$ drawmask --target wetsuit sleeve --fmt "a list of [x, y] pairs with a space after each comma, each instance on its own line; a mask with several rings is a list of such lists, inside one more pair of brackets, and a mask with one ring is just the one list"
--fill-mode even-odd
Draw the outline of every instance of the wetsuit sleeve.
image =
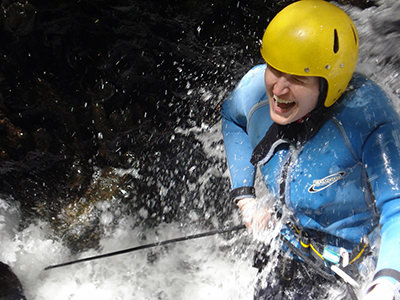
[[241, 80], [232, 93], [225, 101], [222, 108], [222, 130], [231, 183], [232, 190], [231, 197], [235, 200], [245, 197], [255, 197], [254, 188], [255, 168], [250, 162], [253, 149], [246, 129], [250, 110], [261, 99], [261, 95], [265, 95], [264, 74], [265, 70], [265, 66], [256, 66], [247, 73]]
[[395, 120], [391, 122], [386, 122], [378, 126], [367, 139], [364, 145], [363, 160], [366, 165], [368, 174], [372, 189], [375, 195], [376, 205], [379, 215], [381, 241], [377, 265], [376, 274], [389, 280], [394, 284], [399, 284], [398, 279], [391, 275], [397, 272], [387, 272], [382, 270], [392, 270], [400, 272], [400, 257], [399, 253], [400, 245], [400, 123], [395, 116]]

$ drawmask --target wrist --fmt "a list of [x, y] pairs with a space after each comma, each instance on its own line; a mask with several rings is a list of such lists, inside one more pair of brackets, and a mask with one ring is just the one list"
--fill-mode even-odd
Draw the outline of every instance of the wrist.
[[231, 198], [233, 202], [237, 204], [238, 202], [239, 201], [246, 198], [255, 198], [256, 196], [254, 187], [250, 186], [244, 186], [246, 187], [241, 187], [233, 189], [230, 193], [230, 198]]
[[256, 200], [256, 198], [252, 197], [246, 197], [238, 199], [237, 198], [236, 203], [239, 208], [241, 208], [245, 206], [249, 203], [257, 201]]
[[400, 295], [399, 291], [400, 285], [398, 282], [396, 284], [386, 278], [382, 277], [375, 280], [368, 286], [366, 291], [366, 295], [377, 293], [381, 296], [381, 299], [400, 300]]
[[373, 279], [371, 283], [368, 287], [366, 291], [367, 295], [374, 292], [375, 289], [379, 288], [380, 290], [391, 291], [392, 293], [392, 298], [396, 300], [400, 300], [400, 272], [394, 269], [389, 268], [385, 268], [380, 270], [375, 274]]

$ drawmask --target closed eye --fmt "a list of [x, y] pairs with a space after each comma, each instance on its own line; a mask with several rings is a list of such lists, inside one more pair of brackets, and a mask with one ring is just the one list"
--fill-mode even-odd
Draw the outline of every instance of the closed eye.
[[307, 82], [307, 78], [303, 76], [291, 76], [290, 81], [291, 79], [294, 83], [301, 84], [306, 84]]
[[276, 69], [271, 66], [268, 66], [268, 68], [275, 76], [279, 77], [283, 75], [284, 73]]
[[290, 81], [296, 84], [301, 85], [306, 85], [310, 82], [310, 78], [312, 77], [307, 76], [291, 75], [280, 71], [276, 69], [271, 66], [268, 66], [268, 68], [276, 77], [280, 77], [284, 76]]

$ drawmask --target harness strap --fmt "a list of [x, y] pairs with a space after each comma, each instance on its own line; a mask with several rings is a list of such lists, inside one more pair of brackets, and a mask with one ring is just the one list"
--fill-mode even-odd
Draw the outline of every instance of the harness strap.
[[368, 242], [361, 242], [353, 249], [349, 258], [349, 264], [352, 264], [363, 256], [369, 254], [370, 250], [370, 246]]
[[330, 274], [322, 269], [321, 267], [308, 257], [283, 236], [281, 234], [281, 238], [284, 243], [289, 247], [294, 254], [298, 256], [311, 267], [315, 270], [316, 273], [320, 275], [320, 276], [333, 283], [337, 281], [336, 277], [334, 275]]
[[322, 253], [321, 255], [322, 250], [320, 246], [321, 244], [315, 242], [311, 243], [311, 239], [306, 231], [302, 230], [301, 230], [293, 223], [289, 223], [288, 225], [296, 235], [302, 247], [309, 251], [311, 249], [310, 253], [314, 258], [318, 260], [319, 259], [324, 260]]
[[[353, 290], [353, 288], [359, 288], [360, 286], [354, 278], [358, 276], [359, 274], [356, 262], [367, 255], [370, 251], [369, 243], [364, 241], [361, 242], [352, 250], [350, 255], [344, 248], [339, 254], [327, 247], [311, 238], [307, 232], [298, 228], [293, 222], [287, 223], [287, 225], [298, 240], [304, 251], [300, 249], [291, 242], [282, 236], [283, 242], [289, 247], [293, 254], [298, 256], [300, 258], [319, 275], [331, 282], [335, 282], [340, 278], [347, 286], [351, 299], [357, 299]], [[400, 272], [398, 272], [398, 277], [400, 280]]]
[[[288, 227], [292, 229], [299, 241], [300, 245], [304, 248], [308, 250], [313, 250], [309, 252], [314, 258], [319, 259], [323, 261], [327, 258], [324, 257], [325, 248], [322, 243], [318, 242], [310, 237], [306, 231], [300, 229], [293, 223], [288, 223]], [[352, 250], [349, 258], [349, 262], [343, 267], [353, 264], [365, 255], [370, 252], [369, 242], [362, 241]]]

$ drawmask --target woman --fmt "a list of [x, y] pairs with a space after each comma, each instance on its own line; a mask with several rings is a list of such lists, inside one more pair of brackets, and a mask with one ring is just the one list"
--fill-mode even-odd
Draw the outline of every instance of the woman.
[[[393, 108], [390, 100], [379, 87], [359, 74], [354, 74], [358, 53], [358, 37], [356, 27], [346, 13], [334, 5], [322, 0], [302, 0], [287, 6], [268, 25], [262, 41], [261, 53], [266, 63], [255, 67], [248, 72], [225, 102], [222, 108], [224, 141], [232, 185], [232, 199], [240, 208], [245, 225], [252, 230], [268, 226], [271, 216], [267, 208], [253, 213], [257, 203], [254, 187], [255, 170], [258, 166], [268, 189], [275, 197], [277, 204], [286, 206], [292, 214], [291, 222], [282, 230], [284, 244], [294, 259], [327, 282], [338, 277], [358, 288], [354, 269], [370, 249], [376, 251], [376, 242], [370, 238], [376, 233], [380, 234], [380, 245], [375, 274], [362, 299], [400, 299], [400, 132], [399, 117]], [[264, 287], [257, 290], [256, 297], [264, 299], [276, 299], [280, 297], [303, 299], [299, 294], [286, 292], [280, 296], [276, 293], [276, 276], [269, 282], [265, 282]]]

